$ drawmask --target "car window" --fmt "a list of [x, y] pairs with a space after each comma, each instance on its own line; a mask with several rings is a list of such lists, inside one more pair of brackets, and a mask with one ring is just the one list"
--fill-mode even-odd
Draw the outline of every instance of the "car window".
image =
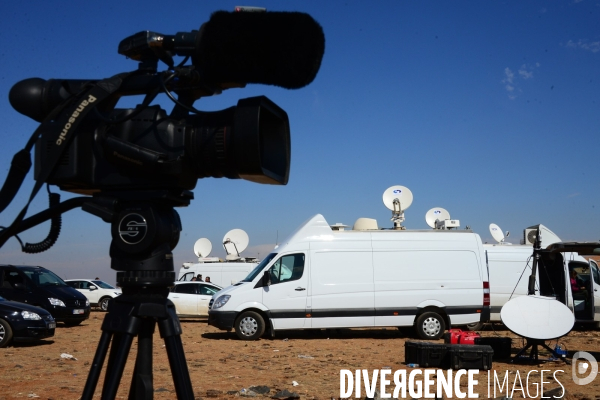
[[79, 281], [70, 281], [66, 282], [68, 286], [73, 287], [71, 288], [79, 289], [80, 286]]
[[20, 270], [33, 282], [35, 286], [66, 286], [66, 283], [62, 279], [52, 272], [43, 268], [29, 267], [25, 267]]
[[200, 290], [199, 294], [204, 295], [209, 295], [211, 296], [221, 290], [212, 286], [204, 285], [200, 285]]
[[10, 289], [11, 289], [15, 288], [15, 284], [20, 283], [24, 283], [24, 280], [22, 276], [16, 271], [4, 270], [3, 275], [3, 288]]
[[292, 254], [283, 256], [274, 263], [269, 270], [271, 277], [271, 285], [300, 279], [302, 277], [304, 268], [304, 254], [300, 253], [301, 254]]
[[197, 292], [197, 286], [199, 285], [193, 284], [179, 284], [174, 287], [174, 292], [179, 293], [196, 294]]
[[594, 262], [590, 262], [591, 267], [592, 271], [593, 278], [596, 285], [600, 285], [600, 272]]
[[114, 287], [107, 283], [103, 281], [97, 280], [92, 281], [92, 283], [103, 289], [115, 289]]

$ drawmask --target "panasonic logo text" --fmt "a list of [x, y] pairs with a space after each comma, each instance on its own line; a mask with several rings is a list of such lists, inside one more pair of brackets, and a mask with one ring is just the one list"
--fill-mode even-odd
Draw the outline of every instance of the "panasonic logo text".
[[58, 139], [56, 140], [56, 144], [60, 146], [67, 138], [69, 131], [72, 127], [75, 122], [85, 108], [97, 100], [93, 95], [89, 95], [87, 100], [83, 100], [72, 114], [68, 121], [64, 126], [60, 134]]

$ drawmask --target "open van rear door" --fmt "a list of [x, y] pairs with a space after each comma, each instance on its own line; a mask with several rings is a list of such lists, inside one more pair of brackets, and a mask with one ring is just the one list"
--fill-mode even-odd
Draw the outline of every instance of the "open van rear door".
[[[569, 290], [573, 300], [573, 306], [576, 318], [581, 321], [600, 321], [600, 274], [597, 263], [590, 259], [589, 265], [577, 266], [584, 263], [568, 263], [567, 274], [566, 279], [570, 279], [568, 284], [578, 286], [574, 289]], [[582, 256], [600, 255], [600, 242], [558, 242], [550, 245], [545, 249], [537, 250], [541, 256], [541, 259], [552, 260], [562, 256], [566, 253], [576, 253]], [[580, 287], [579, 294], [574, 290]], [[573, 272], [575, 273], [574, 278], [569, 275]], [[575, 280], [571, 284], [571, 278]], [[578, 298], [584, 293], [584, 297]]]

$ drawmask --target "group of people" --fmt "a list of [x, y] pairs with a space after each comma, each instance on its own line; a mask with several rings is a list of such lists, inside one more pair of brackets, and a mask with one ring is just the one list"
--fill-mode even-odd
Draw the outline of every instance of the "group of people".
[[[203, 281], [202, 276], [202, 274], [198, 274], [197, 276], [192, 278], [191, 281]], [[211, 282], [209, 277], [208, 275], [204, 281], [205, 282]]]

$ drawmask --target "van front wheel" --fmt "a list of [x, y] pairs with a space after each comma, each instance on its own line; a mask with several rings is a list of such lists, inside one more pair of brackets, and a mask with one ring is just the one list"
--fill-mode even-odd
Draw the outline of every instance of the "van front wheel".
[[246, 340], [255, 340], [260, 338], [264, 334], [265, 328], [265, 323], [262, 317], [259, 313], [252, 311], [246, 311], [241, 314], [236, 320], [235, 325], [235, 332], [239, 339]]
[[443, 318], [438, 314], [434, 312], [425, 312], [418, 317], [416, 321], [416, 326], [415, 326], [417, 335], [422, 339], [436, 340], [442, 337], [445, 330], [445, 323]]

